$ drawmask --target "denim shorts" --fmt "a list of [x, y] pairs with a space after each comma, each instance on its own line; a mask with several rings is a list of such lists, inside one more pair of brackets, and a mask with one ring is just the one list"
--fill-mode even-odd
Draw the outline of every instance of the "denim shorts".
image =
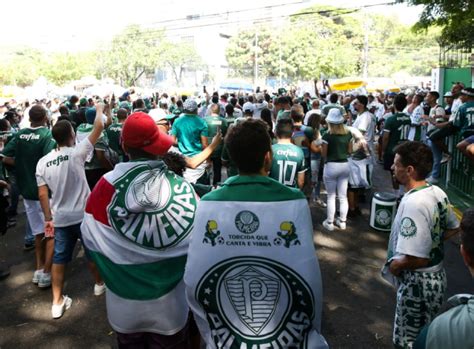
[[[54, 246], [53, 264], [65, 264], [71, 261], [73, 253], [77, 240], [81, 238], [81, 228], [80, 230], [81, 223], [65, 227], [55, 227]], [[85, 253], [87, 258], [90, 259], [86, 249], [84, 246]]]

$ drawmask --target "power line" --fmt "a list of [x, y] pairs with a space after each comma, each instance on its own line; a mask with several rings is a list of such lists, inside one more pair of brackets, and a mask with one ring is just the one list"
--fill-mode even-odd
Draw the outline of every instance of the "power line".
[[[185, 26], [180, 26], [168, 28], [164, 27], [154, 29], [148, 28], [153, 31], [141, 35], [140, 37], [148, 37], [152, 36], [155, 33], [167, 32], [181, 30], [209, 27], [247, 22], [251, 22], [258, 24], [282, 18], [287, 18], [317, 14], [323, 15], [325, 14], [336, 13], [336, 16], [340, 16], [345, 15], [359, 11], [362, 9], [378, 6], [387, 6], [396, 4], [396, 2], [386, 2], [375, 4], [365, 5], [353, 8], [343, 9], [338, 8], [332, 9], [311, 11], [296, 13], [289, 15], [272, 16], [268, 17], [258, 18], [240, 19], [232, 21], [217, 22], [200, 24]], [[230, 13], [228, 12], [220, 12], [222, 13], [211, 14], [208, 16], [227, 15]], [[123, 35], [135, 38], [139, 37], [135, 34], [129, 34], [123, 33]], [[288, 3], [273, 6], [287, 6], [289, 4], [298, 4], [296, 3]], [[259, 9], [271, 8], [272, 6], [268, 6], [266, 7], [262, 7]], [[250, 9], [245, 10], [239, 10], [242, 11], [249, 11]], [[231, 13], [236, 13], [240, 11], [234, 11]], [[154, 22], [158, 24], [163, 22]], [[171, 21], [170, 19], [165, 21]]]
[[228, 11], [224, 12], [212, 13], [200, 15], [191, 15], [184, 17], [176, 19], [171, 19], [159, 21], [151, 22], [148, 24], [159, 24], [184, 20], [196, 20], [204, 18], [213, 17], [232, 14], [247, 12], [261, 10], [270, 9], [287, 6], [291, 5], [295, 5], [305, 3], [301, 0], [296, 2], [290, 2], [278, 4], [244, 9]]

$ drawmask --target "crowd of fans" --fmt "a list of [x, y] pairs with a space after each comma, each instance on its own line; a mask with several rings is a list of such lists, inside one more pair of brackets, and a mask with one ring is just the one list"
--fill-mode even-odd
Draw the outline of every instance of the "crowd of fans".
[[[457, 147], [466, 157], [466, 162], [474, 161], [474, 90], [457, 82], [447, 94], [422, 89], [407, 93], [381, 92], [374, 94], [338, 93], [330, 90], [329, 84], [315, 81], [315, 96], [279, 89], [277, 93], [206, 93], [199, 97], [171, 96], [165, 93], [139, 97], [132, 89], [120, 96], [71, 97], [64, 101], [57, 99], [18, 103], [13, 100], [0, 107], [2, 160], [1, 233], [15, 225], [20, 196], [23, 200], [27, 216], [24, 249], [35, 249], [36, 266], [31, 280], [41, 288], [52, 287], [52, 318], [59, 318], [74, 304], [71, 298], [63, 293], [66, 264], [71, 261], [76, 241], [82, 241], [94, 281], [94, 295], [99, 296], [105, 292], [109, 322], [117, 334], [119, 347], [198, 348], [201, 341], [209, 348], [224, 347], [255, 348], [328, 347], [321, 331], [322, 287], [319, 267], [313, 244], [313, 225], [308, 205], [327, 210], [322, 225], [327, 232], [346, 230], [351, 221], [361, 219], [360, 201], [367, 199], [374, 171], [390, 171], [394, 193], [399, 199], [397, 214], [393, 221], [386, 262], [381, 274], [398, 289], [393, 339], [396, 348], [434, 348], [433, 341], [441, 348], [473, 347], [472, 325], [473, 297], [463, 298], [459, 307], [434, 319], [444, 301], [446, 287], [443, 241], [459, 232], [459, 225], [446, 194], [436, 185], [440, 180], [442, 164], [452, 159], [446, 137], [461, 135]], [[471, 271], [474, 267], [474, 226], [472, 210], [467, 210], [461, 223], [462, 237], [461, 252]], [[440, 328], [448, 317], [463, 325]]]

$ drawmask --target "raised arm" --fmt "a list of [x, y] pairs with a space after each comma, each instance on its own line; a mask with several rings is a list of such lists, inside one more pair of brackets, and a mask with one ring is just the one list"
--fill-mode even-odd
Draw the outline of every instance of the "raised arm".
[[91, 144], [94, 145], [97, 141], [101, 135], [104, 128], [104, 124], [102, 119], [103, 117], [104, 103], [100, 103], [96, 105], [96, 116], [94, 122], [94, 126], [92, 132], [89, 134], [88, 138]]

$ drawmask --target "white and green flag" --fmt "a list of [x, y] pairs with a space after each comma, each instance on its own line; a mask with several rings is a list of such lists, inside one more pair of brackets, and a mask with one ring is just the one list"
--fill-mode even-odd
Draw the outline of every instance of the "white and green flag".
[[313, 241], [313, 231], [309, 208], [306, 199], [300, 191], [286, 187], [271, 178], [260, 176], [235, 176], [227, 180], [223, 187], [203, 197], [197, 210], [184, 278], [186, 286], [187, 299], [208, 349], [215, 348], [261, 349], [266, 348], [327, 348], [326, 342], [320, 333], [322, 301], [322, 286], [320, 272]]
[[154, 332], [170, 336], [182, 329], [187, 321], [189, 309], [186, 303], [183, 279], [190, 234], [193, 224], [197, 202], [197, 198], [191, 185], [182, 178], [168, 171], [162, 161], [138, 161], [117, 164], [113, 171], [108, 173], [97, 183], [88, 200], [82, 228], [83, 240], [107, 285], [107, 310], [109, 321], [114, 330], [124, 333], [141, 332]]

